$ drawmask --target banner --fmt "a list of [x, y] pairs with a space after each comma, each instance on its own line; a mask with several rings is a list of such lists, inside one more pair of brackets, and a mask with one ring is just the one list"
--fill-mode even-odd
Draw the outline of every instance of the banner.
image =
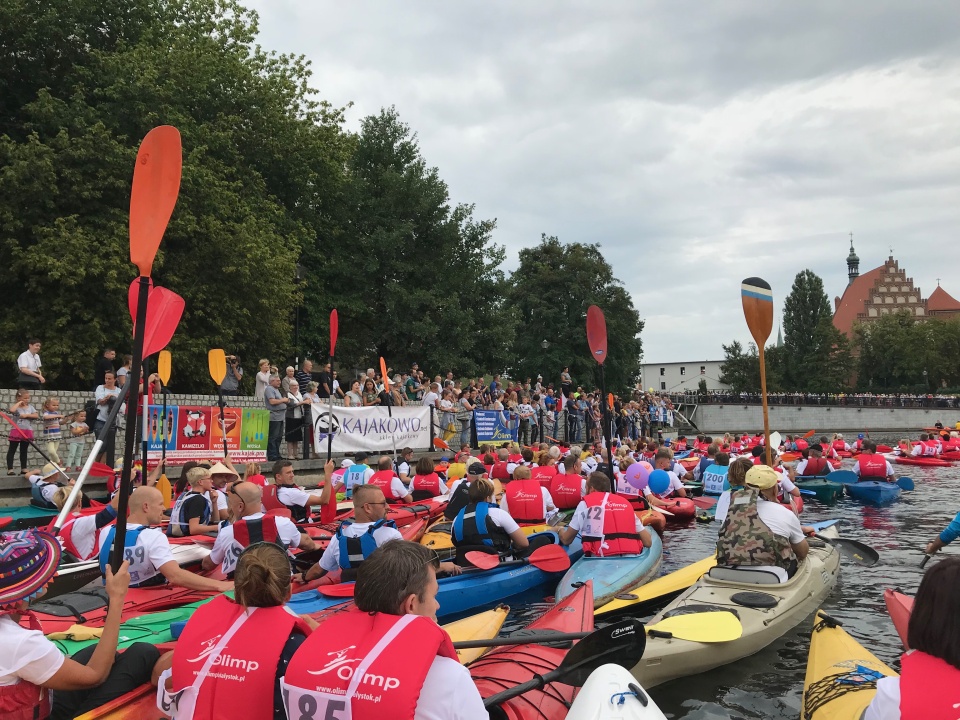
[[508, 441], [518, 441], [518, 421], [513, 420], [508, 412], [492, 410], [475, 410], [474, 415], [477, 443], [500, 443]]
[[430, 408], [425, 406], [381, 407], [377, 406], [363, 407], [348, 407], [334, 406], [332, 422], [329, 405], [315, 402], [311, 408], [315, 446], [321, 454], [325, 452], [328, 441], [328, 433], [333, 432], [332, 451], [338, 453], [368, 452], [407, 447], [415, 449], [426, 449], [430, 447]]
[[166, 456], [168, 464], [179, 465], [191, 460], [198, 461], [223, 457], [223, 439], [225, 433], [228, 451], [236, 464], [250, 461], [265, 462], [269, 427], [269, 410], [263, 409], [224, 407], [222, 425], [220, 407], [167, 405], [166, 432], [164, 432], [163, 405], [150, 405], [147, 410], [148, 467], [154, 467], [161, 457], [162, 446], [166, 444]]

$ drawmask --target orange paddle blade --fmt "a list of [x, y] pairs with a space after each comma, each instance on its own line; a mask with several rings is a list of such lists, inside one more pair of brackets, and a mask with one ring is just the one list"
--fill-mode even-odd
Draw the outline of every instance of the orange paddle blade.
[[614, 396], [612, 393], [608, 393], [607, 400], [609, 409], [612, 411], [614, 408]]
[[476, 567], [484, 570], [488, 570], [497, 567], [500, 563], [500, 559], [498, 555], [479, 551], [473, 551], [465, 554], [466, 560]]
[[385, 390], [386, 392], [390, 392], [390, 381], [387, 372], [387, 367], [384, 359], [381, 355], [380, 360], [380, 368]]
[[589, 346], [593, 357], [599, 364], [603, 364], [606, 358], [607, 352], [607, 333], [604, 314], [600, 308], [596, 305], [592, 305], [588, 308], [586, 320], [586, 332]]
[[182, 168], [182, 150], [180, 134], [176, 128], [171, 126], [160, 126], [150, 131], [143, 140], [138, 151], [134, 172], [131, 195], [129, 227], [131, 260], [139, 269], [141, 276], [150, 276], [156, 253], [174, 208], [179, 191]]
[[355, 587], [355, 583], [340, 583], [331, 585], [322, 585], [317, 588], [318, 593], [326, 597], [342, 598], [354, 596]]
[[530, 563], [539, 569], [548, 572], [562, 572], [568, 569], [571, 564], [570, 557], [560, 545], [548, 545], [537, 549], [528, 558]]
[[445, 441], [439, 438], [433, 438], [433, 447], [444, 450], [450, 450], [449, 444]]
[[816, 434], [816, 430], [810, 430], [802, 436], [802, 439], [808, 439], [812, 437]]
[[741, 295], [743, 310], [748, 327], [758, 347], [762, 350], [772, 330], [773, 314], [772, 288], [763, 278], [751, 277], [742, 281], [741, 288]]

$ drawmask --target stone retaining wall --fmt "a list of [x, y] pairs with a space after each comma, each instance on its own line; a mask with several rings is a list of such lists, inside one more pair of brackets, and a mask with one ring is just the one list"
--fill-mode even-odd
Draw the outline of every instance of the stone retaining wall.
[[[770, 428], [784, 433], [805, 432], [813, 428], [820, 432], [860, 432], [864, 430], [874, 431], [901, 432], [910, 437], [915, 437], [922, 427], [932, 427], [938, 420], [946, 426], [953, 426], [960, 418], [958, 411], [933, 408], [908, 408], [793, 406], [771, 405], [769, 409]], [[730, 431], [753, 431], [763, 427], [762, 406], [730, 404], [724, 405], [709, 404], [699, 406], [691, 419], [704, 433], [720, 433]]]

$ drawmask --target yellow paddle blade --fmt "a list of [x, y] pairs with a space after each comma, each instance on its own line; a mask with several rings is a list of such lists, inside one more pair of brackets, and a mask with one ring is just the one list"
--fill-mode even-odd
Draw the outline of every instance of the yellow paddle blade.
[[47, 635], [47, 639], [54, 640], [82, 641], [98, 639], [102, 636], [103, 628], [89, 628], [82, 625], [74, 624], [65, 631], [54, 633]]
[[632, 589], [594, 611], [595, 617], [621, 610], [630, 606], [652, 601], [659, 598], [673, 595], [690, 587], [705, 573], [716, 565], [715, 555], [711, 555], [703, 559], [654, 580], [638, 588]]
[[742, 634], [742, 626], [739, 620], [733, 613], [721, 611], [680, 615], [668, 618], [654, 625], [647, 625], [647, 631], [670, 632], [674, 638], [703, 643], [726, 642], [738, 639]]
[[217, 386], [221, 385], [226, 375], [226, 359], [224, 349], [211, 349], [208, 354], [208, 364], [210, 375], [214, 382]]
[[164, 472], [158, 480], [156, 486], [163, 496], [164, 507], [168, 509], [172, 506], [172, 487]]
[[171, 372], [171, 353], [167, 350], [163, 350], [159, 353], [158, 360], [158, 374], [164, 386], [168, 385]]

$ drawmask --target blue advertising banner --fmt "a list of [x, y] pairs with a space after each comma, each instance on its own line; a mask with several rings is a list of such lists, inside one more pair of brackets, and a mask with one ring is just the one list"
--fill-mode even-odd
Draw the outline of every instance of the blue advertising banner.
[[487, 410], [474, 410], [474, 418], [477, 440], [480, 443], [490, 442], [499, 443], [518, 440], [518, 421], [505, 411]]

